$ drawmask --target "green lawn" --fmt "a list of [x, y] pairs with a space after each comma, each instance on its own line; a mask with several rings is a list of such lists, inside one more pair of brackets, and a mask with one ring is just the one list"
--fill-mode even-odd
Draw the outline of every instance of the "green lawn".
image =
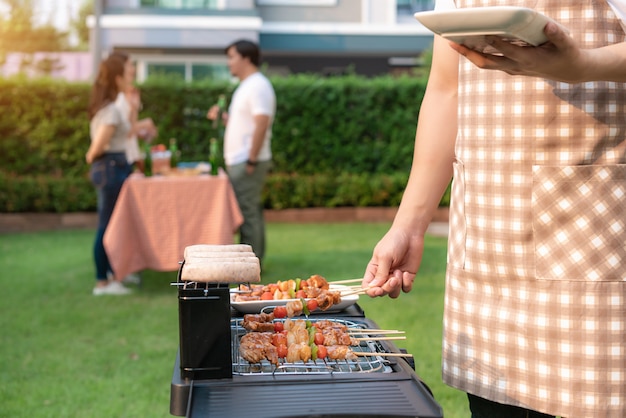
[[[2, 341], [0, 345], [0, 417], [169, 417], [170, 384], [174, 359], [178, 345], [178, 317], [176, 291], [169, 283], [177, 279], [175, 272], [143, 272], [144, 284], [133, 295], [125, 297], [95, 297], [91, 295], [94, 274], [91, 253], [94, 230], [69, 230], [38, 233], [0, 235], [0, 280]], [[441, 324], [446, 239], [429, 237], [423, 267], [412, 293], [393, 300], [386, 298], [372, 299], [362, 295], [358, 303], [380, 327], [406, 330], [407, 340], [397, 344], [414, 355], [417, 372], [432, 389], [447, 418], [469, 418], [465, 395], [442, 384], [440, 376]], [[268, 224], [268, 249], [263, 282], [320, 274], [332, 280], [361, 277], [374, 245], [389, 227], [387, 223], [336, 224]]]

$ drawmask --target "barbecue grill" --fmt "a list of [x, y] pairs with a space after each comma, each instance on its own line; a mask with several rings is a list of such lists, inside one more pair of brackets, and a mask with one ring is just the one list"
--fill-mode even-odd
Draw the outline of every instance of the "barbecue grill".
[[356, 303], [341, 312], [309, 315], [310, 322], [325, 319], [343, 323], [361, 340], [359, 345], [350, 348], [355, 352], [364, 352], [353, 360], [321, 360], [273, 365], [266, 360], [251, 365], [239, 355], [239, 339], [247, 332], [242, 326], [242, 315], [230, 307], [230, 293], [227, 285], [187, 282], [180, 281], [180, 269], [177, 284], [179, 303], [180, 346], [176, 356], [171, 386], [170, 413], [175, 416], [198, 417], [274, 418], [287, 417], [400, 417], [443, 418], [442, 409], [436, 402], [428, 388], [414, 372], [412, 362], [405, 357], [387, 357], [384, 353], [402, 353], [400, 349], [388, 341], [378, 340], [375, 331], [378, 327]]

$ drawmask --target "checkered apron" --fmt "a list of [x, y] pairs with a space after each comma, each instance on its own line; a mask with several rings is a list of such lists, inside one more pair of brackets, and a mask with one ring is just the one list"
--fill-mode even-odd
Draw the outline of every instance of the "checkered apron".
[[[450, 217], [450, 229], [444, 322], [443, 371], [444, 381], [453, 387], [491, 400], [570, 418], [626, 418], [626, 83], [594, 82], [573, 85], [534, 78], [508, 76], [499, 72], [480, 70], [461, 58], [459, 89], [459, 125]], [[561, 22], [584, 49], [625, 41], [625, 33], [606, 1], [547, 0], [529, 1], [483, 0], [457, 0], [457, 7], [511, 5], [531, 7]]]

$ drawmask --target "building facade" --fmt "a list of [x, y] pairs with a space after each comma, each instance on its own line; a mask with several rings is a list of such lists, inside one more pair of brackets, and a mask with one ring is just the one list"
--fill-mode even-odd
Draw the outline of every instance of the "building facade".
[[206, 78], [229, 79], [224, 48], [236, 39], [245, 38], [258, 42], [262, 50], [262, 61], [269, 74], [287, 74], [310, 72], [328, 75], [350, 72], [370, 76], [395, 72], [418, 65], [421, 52], [432, 47], [432, 34], [412, 17], [413, 12], [432, 9], [434, 0], [102, 0], [102, 6], [88, 22], [92, 32], [94, 59], [113, 50], [129, 51], [137, 62], [138, 80], [142, 81], [157, 74], [166, 74], [180, 77], [188, 81]]

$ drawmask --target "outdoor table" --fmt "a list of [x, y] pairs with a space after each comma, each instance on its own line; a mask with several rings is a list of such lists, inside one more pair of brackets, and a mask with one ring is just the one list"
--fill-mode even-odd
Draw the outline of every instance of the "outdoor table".
[[198, 244], [232, 244], [236, 232], [243, 221], [242, 215], [229, 179], [223, 171], [218, 176], [202, 175], [187, 176], [175, 175], [145, 177], [141, 174], [133, 174], [124, 183], [104, 236], [104, 245], [116, 277], [121, 278], [129, 274], [146, 269], [161, 271], [177, 271], [186, 246]]

